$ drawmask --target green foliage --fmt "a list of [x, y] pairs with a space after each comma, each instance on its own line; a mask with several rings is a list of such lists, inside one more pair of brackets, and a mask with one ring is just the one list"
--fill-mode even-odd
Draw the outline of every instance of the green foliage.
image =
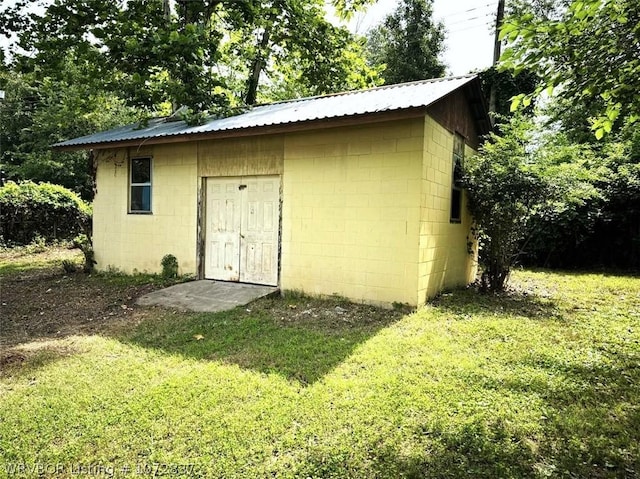
[[[24, 71], [32, 71], [37, 67], [45, 75], [59, 80], [64, 79], [64, 56], [51, 52], [66, 52], [74, 63], [82, 66], [86, 83], [90, 88], [100, 91], [112, 91], [122, 95], [129, 105], [151, 111], [161, 102], [174, 101], [199, 111], [224, 100], [215, 89], [220, 85], [219, 77], [211, 70], [217, 57], [217, 45], [222, 35], [209, 27], [218, 2], [207, 0], [200, 2], [177, 2], [177, 10], [173, 16], [163, 10], [163, 1], [151, 0], [122, 3], [103, 0], [53, 2], [40, 13], [27, 12], [20, 3], [13, 9], [4, 9], [4, 20], [17, 19], [18, 46], [32, 54], [16, 56], [16, 65]], [[243, 4], [233, 2], [230, 6], [240, 11], [245, 9]]]
[[353, 14], [366, 8], [367, 6], [375, 3], [375, 0], [332, 0], [330, 3], [333, 7], [340, 18], [348, 20], [352, 18]]
[[403, 0], [398, 6], [395, 11], [386, 17], [381, 24], [373, 28], [367, 35], [367, 50], [370, 63], [374, 66], [385, 66], [382, 76], [386, 84], [392, 84], [441, 77], [445, 71], [445, 67], [439, 58], [444, 49], [444, 26], [442, 22], [433, 22], [433, 0]]
[[[328, 48], [321, 52], [299, 52], [289, 57], [286, 61], [281, 61], [276, 54], [277, 61], [267, 70], [271, 83], [262, 87], [259, 93], [259, 101], [264, 102], [276, 100], [284, 100], [373, 87], [381, 84], [383, 80], [380, 74], [382, 68], [369, 66], [365, 61], [364, 40], [353, 38], [350, 34], [336, 30], [330, 37], [332, 41]], [[317, 37], [326, 36], [320, 32]], [[328, 29], [336, 29], [332, 25]]]
[[542, 206], [549, 196], [550, 189], [548, 184], [536, 168], [534, 160], [529, 150], [532, 129], [530, 121], [516, 116], [501, 125], [502, 135], [492, 134], [487, 142], [481, 147], [479, 155], [466, 159], [464, 166], [464, 184], [468, 192], [468, 207], [476, 222], [474, 233], [480, 244], [480, 263], [483, 269], [481, 280], [482, 288], [493, 291], [500, 291], [504, 289], [512, 266], [517, 258], [521, 242], [530, 234], [529, 221], [532, 215]]
[[0, 144], [1, 148], [0, 163], [10, 179], [18, 181], [28, 179], [36, 182], [45, 181], [59, 184], [80, 193], [84, 199], [93, 198], [93, 179], [89, 155], [85, 152], [60, 152], [50, 150], [52, 144], [68, 138], [81, 136], [118, 125], [134, 121], [135, 116], [133, 111], [112, 95], [93, 90], [85, 81], [80, 67], [68, 60], [63, 64], [66, 78], [58, 80], [50, 78], [40, 78], [35, 73], [21, 74], [14, 72], [0, 72], [0, 88], [6, 91], [5, 100], [0, 102]]
[[[565, 132], [556, 124], [548, 125], [530, 120], [524, 121], [517, 116], [507, 124], [498, 125], [502, 136], [493, 135], [483, 147], [479, 157], [469, 159], [466, 166], [470, 209], [476, 218], [481, 245], [480, 260], [485, 269], [485, 286], [490, 288], [494, 276], [498, 285], [515, 261], [528, 265], [570, 268], [608, 267], [640, 270], [640, 127], [630, 122], [618, 133], [597, 144], [575, 142], [576, 131]], [[493, 270], [504, 271], [504, 276], [494, 275]]]
[[79, 233], [89, 230], [91, 221], [91, 207], [83, 201], [74, 193], [61, 186], [44, 183], [37, 184], [30, 181], [19, 183], [10, 181], [0, 188], [0, 222], [2, 241], [6, 244], [27, 244], [40, 237], [50, 241], [58, 239], [71, 239]]
[[[190, 125], [201, 124], [209, 115], [228, 116], [244, 105], [374, 86], [380, 82], [377, 70], [365, 64], [362, 42], [351, 35], [345, 27], [336, 27], [326, 20], [323, 0], [275, 0], [268, 2], [171, 1], [151, 0], [116, 2], [109, 0], [74, 0], [50, 2], [41, 9], [31, 9], [27, 1], [20, 0], [0, 7], [0, 22], [8, 34], [14, 33], [18, 40], [10, 46], [12, 57], [4, 57], [0, 70], [0, 88], [7, 92], [7, 99], [0, 103], [0, 163], [10, 179], [55, 182], [79, 192], [85, 200], [93, 197], [92, 160], [86, 153], [51, 151], [50, 144], [129, 123], [146, 121], [153, 116], [167, 115], [184, 106], [184, 119]], [[334, 3], [341, 13], [346, 16], [369, 2], [347, 0]], [[175, 11], [165, 10], [166, 5], [175, 5]]]
[[333, 25], [325, 18], [323, 2], [315, 0], [308, 2], [278, 1], [261, 3], [252, 22], [242, 24], [234, 23], [225, 16], [221, 25], [227, 33], [221, 43], [220, 68], [224, 71], [227, 87], [232, 95], [232, 104], [241, 103], [251, 104], [318, 95], [374, 86], [380, 82], [376, 69], [365, 64], [362, 39], [355, 38], [346, 28]]
[[525, 264], [561, 267], [590, 267], [599, 266], [632, 269], [640, 268], [640, 158], [640, 129], [630, 122], [615, 136], [600, 144], [573, 142], [576, 131], [565, 132], [556, 124], [545, 124], [538, 120], [524, 120], [517, 114], [510, 122], [498, 125], [501, 135], [494, 134], [482, 148], [480, 156], [468, 160], [466, 167], [469, 206], [477, 221], [478, 236], [481, 241], [480, 259], [484, 268], [483, 285], [492, 290], [494, 281], [499, 286], [508, 275], [511, 265], [518, 261]]
[[76, 272], [77, 270], [76, 264], [75, 262], [71, 260], [66, 259], [61, 262], [64, 271], [68, 274], [72, 274]]
[[[565, 99], [571, 104], [582, 105], [588, 113], [591, 127], [597, 139], [620, 127], [625, 118], [635, 123], [640, 117], [640, 61], [640, 3], [635, 0], [570, 0], [563, 2], [521, 0], [512, 4], [512, 13], [504, 20], [499, 37], [510, 44], [501, 57], [501, 68], [513, 71], [515, 75], [524, 70], [536, 71], [544, 83], [533, 92], [536, 96], [546, 91]], [[514, 98], [513, 107], [530, 102], [532, 97], [523, 93]]]
[[[554, 174], [556, 184], [581, 178], [581, 187], [570, 189], [565, 201], [557, 203], [554, 208], [533, 217], [532, 222], [538, 233], [526, 246], [522, 261], [528, 264], [567, 268], [596, 266], [640, 270], [640, 155], [638, 150], [640, 130], [637, 126], [629, 125], [616, 138], [609, 136], [604, 145], [572, 144], [559, 132], [540, 146], [550, 167], [547, 169]], [[558, 175], [558, 170], [565, 172]]]
[[85, 234], [80, 234], [73, 239], [73, 243], [76, 248], [80, 249], [83, 254], [84, 260], [83, 268], [83, 272], [89, 274], [93, 272], [94, 268], [97, 263], [95, 260], [95, 255], [92, 242], [90, 237]]
[[[530, 94], [534, 92], [540, 80], [535, 72], [531, 71], [522, 71], [518, 75], [514, 75], [511, 71], [498, 71], [496, 67], [491, 67], [478, 73], [479, 78], [481, 82], [487, 105], [490, 105], [490, 96], [491, 88], [495, 85], [495, 113], [498, 118], [505, 118], [511, 115], [511, 99], [520, 94]], [[533, 108], [527, 111], [533, 111]]]
[[[63, 50], [74, 65], [80, 65], [87, 87], [96, 91], [115, 93], [131, 106], [150, 112], [170, 106], [187, 106], [193, 113], [234, 106], [252, 97], [247, 103], [254, 104], [259, 81], [264, 83], [270, 72], [279, 69], [299, 73], [303, 88], [312, 86], [315, 94], [333, 92], [346, 86], [359, 71], [369, 75], [370, 69], [346, 51], [353, 50], [354, 39], [345, 27], [335, 27], [325, 17], [325, 4], [320, 0], [274, 0], [267, 2], [220, 2], [216, 0], [204, 0], [196, 2], [166, 2], [151, 0], [132, 2], [115, 2], [103, 0], [53, 2], [40, 14], [29, 13], [22, 2], [0, 11], [0, 17], [19, 38], [18, 46], [31, 54], [14, 51], [14, 68], [61, 80], [66, 78], [64, 58], [57, 53]], [[369, 1], [345, 2], [335, 2], [339, 11], [348, 14], [365, 5]], [[164, 8], [174, 3], [175, 12]]]
[[162, 271], [161, 276], [166, 279], [177, 278], [178, 274], [179, 267], [177, 258], [173, 254], [168, 254], [163, 257], [161, 261]]

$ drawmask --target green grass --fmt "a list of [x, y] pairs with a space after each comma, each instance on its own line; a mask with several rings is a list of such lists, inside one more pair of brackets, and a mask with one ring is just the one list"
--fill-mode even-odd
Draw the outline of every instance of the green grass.
[[[288, 295], [284, 298], [269, 298], [260, 300], [247, 307], [216, 314], [167, 314], [142, 323], [136, 330], [119, 339], [123, 342], [187, 358], [208, 361], [220, 361], [265, 374], [275, 374], [304, 386], [314, 382], [323, 377], [351, 355], [356, 348], [383, 328], [402, 317], [402, 313], [386, 311], [366, 306], [349, 306], [343, 298], [320, 300], [297, 295]], [[341, 316], [334, 313], [335, 309], [342, 306], [360, 312], [358, 319], [345, 322]], [[291, 309], [303, 313], [293, 321], [290, 317]]]
[[[79, 274], [82, 268], [84, 260], [82, 254], [79, 249], [73, 249], [63, 246], [56, 246], [42, 247], [42, 250], [27, 246], [0, 250], [0, 278], [4, 277], [8, 278], [22, 274], [43, 274], [58, 273], [63, 271], [62, 261], [69, 261], [75, 264]], [[108, 270], [92, 273], [91, 278], [102, 284], [118, 287], [146, 285], [166, 286], [193, 279], [187, 275], [175, 278], [164, 278], [160, 275], [143, 272], [137, 272], [133, 274], [126, 274], [117, 270]]]
[[74, 477], [71, 465], [114, 467], [115, 477], [128, 477], [121, 468], [155, 464], [172, 477], [390, 477], [630, 477], [640, 476], [640, 279], [621, 276], [520, 271], [513, 280], [523, 292], [502, 296], [480, 296], [469, 290], [451, 292], [414, 314], [346, 323], [338, 317], [285, 321], [281, 313], [286, 307], [305, 308], [311, 300], [301, 297], [265, 301], [220, 314], [162, 314], [114, 337], [92, 336], [23, 345], [18, 351], [28, 359], [19, 367], [9, 367], [0, 377], [0, 478], [8, 468], [25, 463], [27, 472], [9, 477], [39, 477], [28, 468], [49, 467], [49, 477]]
[[68, 260], [81, 264], [82, 255], [79, 250], [75, 250], [63, 245], [57, 246], [40, 246], [28, 245], [28, 246], [9, 248], [0, 248], [0, 278], [4, 276], [33, 272], [45, 269], [58, 268], [62, 269], [62, 260]]

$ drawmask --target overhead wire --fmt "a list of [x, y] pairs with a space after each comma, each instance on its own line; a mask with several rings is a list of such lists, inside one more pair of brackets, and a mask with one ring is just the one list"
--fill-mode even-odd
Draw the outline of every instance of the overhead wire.
[[[443, 22], [447, 33], [452, 34], [482, 28], [491, 28], [495, 27], [495, 10], [498, 4], [498, 0], [493, 1], [472, 7], [438, 16], [434, 16], [434, 21]], [[367, 21], [367, 14], [366, 11], [358, 20], [359, 27], [355, 30], [359, 31], [361, 26]], [[377, 24], [371, 24], [368, 29], [373, 27]], [[461, 16], [466, 15], [466, 17]]]
[[498, 1], [492, 1], [492, 2], [477, 6], [472, 8], [450, 13], [444, 16], [447, 17], [453, 17], [458, 16], [464, 14], [471, 13], [478, 10], [487, 9], [488, 7], [492, 7], [492, 12], [497, 6]]

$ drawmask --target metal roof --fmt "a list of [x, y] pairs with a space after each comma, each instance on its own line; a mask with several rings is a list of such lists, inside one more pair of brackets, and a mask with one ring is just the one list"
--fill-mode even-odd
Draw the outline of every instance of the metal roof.
[[428, 106], [461, 87], [475, 80], [476, 76], [470, 75], [420, 81], [386, 86], [369, 89], [280, 102], [252, 107], [249, 111], [238, 115], [220, 119], [210, 119], [205, 124], [197, 126], [189, 126], [183, 121], [169, 121], [165, 118], [151, 120], [146, 127], [140, 127], [138, 123], [54, 144], [53, 148], [80, 148], [93, 145], [128, 141], [242, 130], [252, 128], [281, 125], [375, 113], [394, 111]]

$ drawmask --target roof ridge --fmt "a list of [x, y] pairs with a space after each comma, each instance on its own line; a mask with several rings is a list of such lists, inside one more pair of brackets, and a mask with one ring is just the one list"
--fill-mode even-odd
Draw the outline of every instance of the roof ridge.
[[345, 96], [378, 90], [407, 87], [412, 85], [428, 83], [434, 83], [444, 81], [449, 81], [467, 78], [471, 79], [477, 76], [477, 74], [465, 74], [467, 75], [462, 75], [434, 78], [400, 83], [380, 85], [375, 87], [363, 88], [356, 90], [345, 91], [319, 95], [277, 101], [273, 102], [254, 105], [253, 108], [269, 106], [289, 103], [293, 103], [334, 97], [339, 96]]

